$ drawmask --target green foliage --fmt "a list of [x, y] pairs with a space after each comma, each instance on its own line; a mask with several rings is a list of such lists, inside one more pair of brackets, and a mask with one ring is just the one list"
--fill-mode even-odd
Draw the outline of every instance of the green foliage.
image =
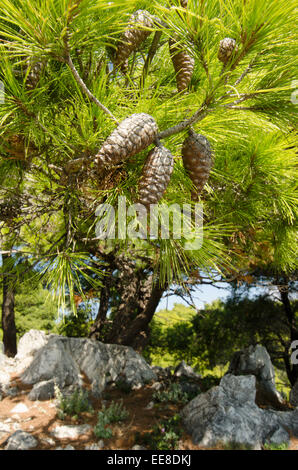
[[90, 403], [88, 397], [88, 392], [84, 389], [77, 389], [70, 395], [63, 395], [63, 394], [57, 385], [55, 385], [55, 397], [57, 401], [58, 415], [59, 419], [65, 419], [66, 416], [70, 416], [76, 418], [78, 418], [81, 413], [85, 412], [92, 413], [94, 412], [93, 408]]
[[193, 396], [190, 397], [187, 393], [182, 390], [180, 385], [176, 383], [171, 383], [168, 389], [154, 392], [152, 396], [153, 401], [157, 402], [158, 403], [165, 403], [184, 404], [188, 403]]
[[86, 282], [90, 289], [97, 289], [102, 285], [101, 282], [102, 273], [100, 267], [101, 263], [91, 259], [90, 255], [86, 253], [74, 253], [70, 250], [66, 250], [65, 252], [59, 253], [54, 257], [43, 268], [40, 274], [48, 289], [52, 289], [56, 294], [58, 298], [58, 302], [64, 312], [69, 304], [74, 314], [76, 312], [75, 295], [79, 295], [82, 300], [87, 300], [83, 287]]
[[[0, 198], [11, 201], [15, 195], [19, 206], [1, 229], [1, 234], [8, 246], [28, 246], [28, 256], [33, 262], [40, 261], [41, 272], [63, 306], [68, 302], [75, 312], [74, 294], [82, 295], [84, 282], [93, 282], [95, 290], [103, 283], [100, 268], [89, 255], [91, 251], [101, 258], [92, 241], [95, 236], [95, 209], [99, 203], [115, 201], [122, 194], [135, 203], [138, 183], [147, 150], [108, 172], [106, 181], [96, 171], [94, 159], [102, 143], [114, 128], [114, 120], [90, 98], [90, 92], [119, 122], [134, 112], [147, 112], [155, 118], [162, 132], [194, 115], [199, 118], [192, 123], [194, 130], [204, 134], [211, 142], [214, 155], [214, 169], [201, 198], [205, 215], [203, 244], [200, 250], [184, 250], [184, 240], [139, 240], [127, 243], [118, 239], [111, 246], [120, 253], [131, 251], [133, 257], [147, 255], [161, 284], [181, 283], [194, 267], [204, 269], [210, 276], [212, 271], [223, 273], [232, 266], [238, 267], [252, 260], [259, 242], [268, 243], [274, 268], [288, 270], [295, 269], [297, 203], [295, 137], [296, 119], [295, 106], [291, 101], [292, 81], [296, 79], [296, 4], [294, 0], [254, 0], [249, 2], [214, 0], [203, 2], [191, 0], [186, 13], [176, 1], [114, 1], [2, 0], [0, 7], [1, 48], [0, 77], [5, 87], [5, 101], [0, 107]], [[123, 75], [113, 68], [112, 61], [120, 36], [127, 27], [130, 15], [138, 8], [145, 8], [167, 24], [152, 28], [161, 31], [162, 37], [146, 75], [145, 65], [152, 42], [152, 35], [128, 60], [129, 74]], [[165, 204], [190, 202], [191, 183], [181, 163], [180, 151], [187, 127], [169, 134], [162, 140], [176, 158], [173, 176], [163, 200]], [[178, 95], [168, 47], [168, 37], [174, 37], [181, 48], [186, 50], [195, 58], [195, 71], [189, 90]], [[236, 39], [238, 51], [224, 68], [217, 58], [219, 41], [226, 36]], [[28, 59], [44, 64], [36, 88], [27, 88]], [[69, 162], [84, 157], [87, 161], [71, 174], [67, 170]], [[15, 138], [23, 143], [23, 155], [19, 155], [10, 143]], [[89, 94], [76, 78], [68, 60], [68, 53]], [[245, 243], [236, 243], [230, 239], [244, 234]], [[100, 249], [110, 249], [109, 243], [102, 242]], [[17, 231], [10, 230], [11, 225], [19, 227]]]
[[[163, 354], [168, 354], [171, 358], [172, 363], [176, 364], [183, 359], [200, 370], [212, 369], [216, 366], [224, 366], [229, 362], [234, 352], [257, 342], [265, 346], [269, 353], [274, 365], [280, 369], [284, 369], [283, 356], [283, 343], [289, 342], [289, 329], [284, 316], [282, 305], [278, 302], [273, 300], [267, 295], [262, 294], [253, 298], [244, 296], [240, 298], [231, 296], [225, 301], [217, 300], [200, 311], [200, 315], [193, 315], [191, 321], [169, 323], [168, 328], [162, 327], [159, 320], [161, 316], [166, 317], [166, 313], [159, 312], [157, 318], [152, 323], [152, 335], [148, 349], [151, 359], [156, 363]], [[176, 315], [177, 306], [167, 315], [170, 317]], [[297, 301], [292, 301], [293, 309], [297, 311]], [[194, 311], [189, 307], [189, 314]]]
[[162, 420], [154, 426], [152, 432], [146, 433], [141, 436], [136, 434], [136, 443], [143, 444], [151, 450], [176, 450], [178, 446], [183, 433], [181, 423], [181, 419], [179, 415], [174, 415], [173, 417], [166, 419]]
[[[17, 291], [15, 297], [15, 320], [18, 339], [31, 329], [42, 330], [48, 332], [52, 332], [56, 331], [57, 306], [57, 302], [53, 299], [49, 291], [43, 288], [40, 284], [36, 286], [29, 281], [18, 285]], [[0, 294], [0, 304], [2, 301], [2, 294]], [[3, 331], [0, 328], [0, 339]]]
[[98, 414], [98, 418], [97, 423], [93, 430], [96, 437], [98, 438], [107, 439], [113, 437], [113, 430], [107, 426], [107, 425], [124, 421], [129, 417], [129, 413], [125, 407], [123, 406], [123, 402], [115, 403], [117, 402], [112, 402], [109, 407], [103, 406], [102, 409]]
[[[177, 0], [131, 1], [77, 0], [2, 0], [0, 6], [0, 78], [5, 88], [5, 99], [0, 108], [0, 246], [7, 251], [20, 247], [28, 264], [38, 272], [45, 287], [57, 297], [58, 306], [76, 313], [76, 295], [84, 301], [106, 297], [106, 313], [111, 315], [100, 331], [102, 338], [117, 321], [122, 299], [120, 287], [122, 270], [114, 261], [126, 255], [135, 261], [135, 272], [144, 274], [142, 281], [151, 276], [165, 289], [172, 284], [185, 285], [195, 270], [210, 278], [216, 273], [229, 279], [269, 263], [274, 272], [294, 273], [297, 268], [297, 112], [291, 99], [293, 81], [297, 79], [297, 9], [295, 0], [209, 0], [205, 2], [189, 0], [187, 12]], [[129, 203], [138, 201], [138, 183], [149, 148], [113, 167], [98, 172], [96, 157], [102, 144], [115, 128], [117, 122], [137, 112], [149, 113], [158, 123], [160, 141], [172, 152], [174, 159], [173, 175], [161, 202], [165, 205], [191, 203], [192, 184], [181, 160], [181, 146], [189, 128], [207, 137], [212, 147], [214, 164], [210, 177], [199, 199], [204, 209], [203, 241], [201, 249], [185, 250], [185, 238], [122, 240], [117, 232], [115, 241], [98, 240], [96, 233], [96, 209], [101, 202], [113, 204], [118, 218], [117, 198], [124, 195]], [[163, 365], [172, 365], [183, 359], [202, 370], [225, 365], [233, 351], [253, 341], [261, 341], [269, 351], [275, 364], [280, 366], [280, 341], [288, 341], [288, 333], [279, 320], [280, 306], [263, 300], [256, 304], [243, 300], [241, 304], [219, 304], [206, 307], [200, 317], [189, 310], [189, 316], [169, 325], [153, 320], [151, 342], [144, 355]], [[113, 66], [113, 56], [132, 13], [142, 7], [164, 22], [152, 28], [152, 35], [128, 58], [128, 73], [123, 74]], [[168, 44], [170, 36], [195, 59], [194, 73], [188, 90], [178, 94]], [[69, 336], [85, 336], [89, 330], [87, 314], [80, 309], [77, 315], [69, 315], [58, 331]], [[41, 322], [36, 315], [22, 315], [16, 324], [20, 334], [30, 327], [52, 329], [52, 307], [44, 303], [39, 309], [46, 315]], [[218, 59], [219, 41], [225, 37], [235, 38], [238, 50], [224, 67]], [[28, 86], [35, 63], [42, 65], [35, 87]], [[155, 55], [151, 56], [154, 35], [160, 31], [161, 36]], [[12, 269], [9, 273], [22, 283], [23, 278]], [[111, 287], [103, 272], [117, 281]], [[140, 311], [138, 306], [131, 309], [132, 316]]]
[[90, 331], [90, 327], [92, 323], [91, 316], [91, 311], [89, 305], [85, 305], [78, 308], [76, 313], [71, 312], [67, 315], [63, 316], [62, 320], [57, 326], [58, 334], [69, 337], [87, 337]]
[[192, 325], [191, 321], [195, 314], [195, 310], [191, 308], [179, 304], [175, 304], [172, 310], [161, 310], [157, 312], [150, 324], [151, 330], [150, 342], [143, 353], [147, 360], [155, 364], [163, 367], [175, 365], [183, 359], [188, 363], [193, 361], [193, 357], [190, 351], [190, 346], [189, 341]]
[[253, 450], [253, 447], [247, 444], [245, 444], [237, 442], [229, 442], [223, 444], [223, 450], [230, 450], [234, 451], [245, 450]]
[[284, 450], [288, 450], [289, 446], [289, 444], [285, 442], [286, 443], [276, 444], [264, 444], [264, 446], [263, 446], [265, 450], [280, 450], [278, 451]]
[[104, 422], [105, 420], [107, 424], [114, 423], [124, 421], [129, 417], [129, 413], [128, 412], [124, 406], [122, 401], [118, 402], [112, 402], [109, 406], [109, 407], [104, 406], [102, 407], [102, 411], [99, 412], [99, 417], [104, 417]]
[[105, 423], [103, 419], [99, 419], [96, 425], [93, 430], [94, 434], [97, 439], [110, 439], [112, 436], [113, 438], [113, 430], [105, 425]]
[[200, 383], [203, 392], [209, 391], [208, 390], [211, 388], [219, 385], [221, 379], [222, 378], [215, 375], [209, 374], [207, 373], [202, 379]]

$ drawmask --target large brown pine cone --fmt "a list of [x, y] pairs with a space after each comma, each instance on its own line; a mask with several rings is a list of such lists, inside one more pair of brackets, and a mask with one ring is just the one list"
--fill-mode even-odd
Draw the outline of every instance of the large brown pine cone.
[[144, 166], [139, 184], [139, 201], [137, 201], [147, 207], [151, 204], [157, 204], [160, 200], [165, 192], [171, 177], [174, 165], [173, 156], [169, 150], [162, 146], [158, 146], [151, 150], [148, 155]]
[[212, 153], [209, 141], [202, 135], [198, 134], [191, 130], [188, 137], [185, 140], [182, 147], [182, 153], [183, 163], [196, 189], [196, 193], [192, 193], [192, 196], [195, 200], [202, 191], [204, 186], [208, 180], [212, 166]]
[[110, 166], [136, 154], [148, 147], [156, 138], [158, 133], [158, 127], [153, 117], [144, 113], [136, 113], [123, 120], [119, 125], [106, 140], [103, 144], [96, 157], [99, 168]]
[[172, 39], [170, 39], [169, 42], [170, 53], [176, 74], [176, 78], [178, 93], [188, 88], [188, 86], [191, 80], [194, 68], [194, 59], [189, 55], [187, 51], [182, 50], [178, 47], [176, 42]]
[[122, 65], [122, 70], [124, 70], [123, 65], [127, 60], [133, 51], [135, 51], [141, 44], [151, 33], [151, 31], [141, 27], [150, 28], [154, 25], [150, 14], [146, 11], [138, 10], [131, 16], [130, 20], [130, 24], [128, 28], [121, 37], [120, 42], [115, 54], [114, 60], [114, 64], [117, 68]]
[[237, 53], [238, 49], [238, 47], [235, 40], [230, 38], [224, 38], [224, 39], [220, 41], [220, 44], [218, 54], [218, 59], [225, 64], [227, 64], [233, 53]]

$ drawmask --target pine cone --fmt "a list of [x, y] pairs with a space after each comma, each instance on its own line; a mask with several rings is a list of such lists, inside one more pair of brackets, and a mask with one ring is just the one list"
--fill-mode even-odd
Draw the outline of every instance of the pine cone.
[[106, 140], [103, 144], [96, 157], [98, 162], [99, 168], [106, 166], [113, 165], [130, 157], [138, 153], [146, 148], [156, 139], [158, 131], [158, 127], [153, 117], [144, 113], [136, 113], [123, 120], [119, 125]]
[[225, 64], [228, 62], [232, 54], [238, 52], [238, 47], [235, 40], [230, 38], [224, 38], [224, 39], [220, 41], [220, 44], [218, 54], [218, 59]]
[[194, 60], [186, 51], [182, 50], [177, 47], [177, 43], [172, 39], [170, 39], [169, 42], [170, 53], [176, 74], [176, 79], [178, 92], [185, 90], [188, 86], [191, 80], [194, 68]]
[[149, 206], [151, 204], [157, 204], [162, 197], [169, 183], [173, 169], [174, 163], [173, 157], [169, 150], [162, 146], [158, 146], [151, 150], [148, 155], [144, 166], [139, 184], [139, 202], [145, 206]]
[[147, 11], [139, 10], [133, 14], [130, 19], [130, 24], [129, 28], [125, 31], [121, 38], [120, 43], [116, 51], [114, 59], [114, 65], [118, 67], [124, 64], [133, 51], [137, 49], [140, 45], [151, 33], [151, 31], [141, 28], [141, 26], [149, 28], [153, 26], [153, 22], [150, 15]]
[[185, 140], [182, 147], [182, 153], [183, 163], [193, 183], [197, 187], [197, 192], [191, 195], [195, 200], [202, 191], [204, 186], [208, 180], [212, 165], [212, 151], [208, 140], [203, 135], [197, 134], [191, 130], [188, 137]]
[[26, 82], [26, 87], [31, 90], [35, 88], [40, 80], [43, 71], [45, 67], [45, 63], [40, 61], [34, 62], [33, 59], [28, 59], [25, 71], [26, 74], [28, 69], [29, 69], [29, 71]]

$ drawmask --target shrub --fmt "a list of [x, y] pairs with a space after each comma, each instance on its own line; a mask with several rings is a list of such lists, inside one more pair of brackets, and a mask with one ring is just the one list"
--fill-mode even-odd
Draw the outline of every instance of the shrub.
[[64, 317], [58, 325], [58, 334], [69, 337], [87, 337], [90, 331], [90, 327], [92, 323], [91, 316], [91, 310], [89, 305], [82, 307], [82, 306], [78, 308], [76, 313], [71, 312], [71, 313]]
[[264, 449], [267, 450], [288, 450], [289, 444], [285, 442], [286, 443], [276, 444], [264, 444]]
[[142, 436], [136, 434], [136, 442], [144, 445], [151, 450], [177, 450], [180, 440], [182, 436], [181, 419], [179, 415], [175, 415], [168, 419], [164, 419], [154, 426], [152, 432], [146, 433]]
[[182, 390], [180, 385], [175, 383], [172, 383], [168, 389], [161, 391], [157, 391], [153, 393], [152, 397], [155, 402], [163, 403], [167, 403], [166, 402], [179, 404], [180, 403], [184, 404], [188, 402], [190, 400], [188, 394]]
[[85, 412], [93, 413], [94, 412], [93, 408], [90, 403], [88, 397], [88, 392], [83, 389], [77, 389], [70, 395], [63, 395], [63, 394], [57, 385], [55, 385], [55, 396], [57, 400], [58, 415], [59, 419], [64, 419], [66, 415], [69, 416], [78, 417], [80, 413]]
[[202, 378], [201, 381], [201, 386], [204, 392], [215, 386], [219, 385], [221, 379], [219, 377], [209, 374], [208, 374]]
[[112, 402], [110, 406], [109, 407], [103, 406], [102, 410], [98, 413], [104, 415], [108, 423], [114, 423], [122, 421], [124, 421], [128, 418], [129, 414], [127, 410], [123, 405], [122, 401], [118, 403]]
[[93, 430], [94, 434], [97, 439], [108, 439], [112, 437], [113, 437], [113, 432], [111, 428], [106, 427], [106, 425], [103, 420], [99, 420]]
[[97, 438], [106, 439], [113, 437], [113, 432], [111, 428], [107, 427], [108, 424], [124, 421], [128, 418], [129, 414], [126, 408], [123, 407], [123, 402], [115, 403], [113, 401], [109, 407], [103, 406], [101, 411], [98, 414], [98, 418], [96, 426], [94, 428], [94, 433]]

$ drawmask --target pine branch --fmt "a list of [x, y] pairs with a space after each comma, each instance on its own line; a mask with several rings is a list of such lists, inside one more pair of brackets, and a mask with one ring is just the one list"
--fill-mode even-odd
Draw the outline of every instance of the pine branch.
[[[81, 0], [79, 2], [72, 6], [69, 10], [67, 18], [67, 22], [65, 31], [63, 39], [64, 43], [65, 51], [64, 57], [63, 59], [69, 67], [75, 80], [83, 92], [86, 94], [90, 101], [94, 103], [106, 114], [118, 125], [119, 123], [115, 116], [111, 112], [108, 108], [103, 105], [92, 93], [87, 86], [81, 77], [75, 66], [73, 62], [70, 54], [69, 37], [69, 29], [72, 20], [79, 5]], [[89, 56], [89, 57], [91, 61], [91, 57]]]
[[108, 108], [107, 108], [93, 95], [84, 82], [80, 76], [74, 65], [69, 53], [68, 53], [65, 60], [69, 67], [72, 73], [74, 78], [82, 90], [88, 97], [93, 103], [94, 103], [104, 112], [118, 125], [119, 125], [119, 123], [115, 116], [111, 113]]
[[211, 111], [210, 109], [207, 109], [207, 105], [202, 105], [200, 109], [193, 114], [190, 118], [185, 120], [174, 126], [169, 128], [164, 131], [160, 132], [157, 137], [158, 139], [162, 139], [166, 138], [183, 131], [187, 128], [205, 118]]
[[248, 73], [250, 73], [254, 65], [259, 54], [257, 54], [244, 71], [236, 81], [234, 84], [234, 86], [235, 86], [239, 85], [244, 78], [245, 78]]

